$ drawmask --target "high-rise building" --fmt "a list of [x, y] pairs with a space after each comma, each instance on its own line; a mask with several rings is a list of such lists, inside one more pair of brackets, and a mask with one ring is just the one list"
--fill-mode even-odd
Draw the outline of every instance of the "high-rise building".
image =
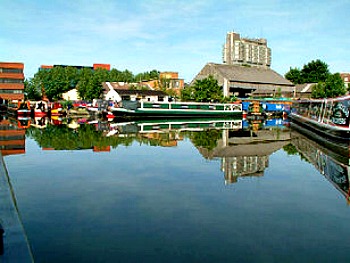
[[245, 65], [243, 64], [255, 66], [270, 67], [271, 63], [271, 49], [267, 47], [267, 40], [263, 38], [256, 39], [242, 38], [241, 39], [240, 34], [233, 32], [228, 32], [226, 38], [226, 42], [223, 48], [223, 63], [231, 65], [236, 64]]
[[0, 104], [4, 104], [8, 101], [15, 100], [24, 100], [24, 63], [4, 62], [0, 62]]

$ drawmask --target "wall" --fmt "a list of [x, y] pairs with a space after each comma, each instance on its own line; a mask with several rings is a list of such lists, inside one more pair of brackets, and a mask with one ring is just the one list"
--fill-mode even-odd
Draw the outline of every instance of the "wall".
[[23, 63], [11, 62], [0, 62], [0, 99], [5, 100], [24, 100], [24, 72], [23, 74], [24, 65]]

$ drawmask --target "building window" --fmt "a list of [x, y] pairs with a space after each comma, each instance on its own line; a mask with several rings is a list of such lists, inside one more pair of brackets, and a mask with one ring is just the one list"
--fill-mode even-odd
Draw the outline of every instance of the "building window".
[[23, 92], [23, 90], [12, 90], [4, 89], [0, 89], [0, 93], [5, 94], [3, 93], [8, 94], [22, 94]]
[[23, 69], [11, 68], [0, 68], [0, 73], [23, 73]]
[[23, 80], [21, 79], [12, 79], [4, 78], [0, 78], [0, 83], [23, 83]]

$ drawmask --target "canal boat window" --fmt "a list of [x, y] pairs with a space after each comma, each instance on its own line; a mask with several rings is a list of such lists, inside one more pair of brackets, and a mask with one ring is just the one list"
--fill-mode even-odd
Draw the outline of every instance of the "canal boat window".
[[332, 114], [332, 122], [337, 125], [349, 125], [349, 102], [346, 100], [342, 101], [338, 101], [334, 103]]

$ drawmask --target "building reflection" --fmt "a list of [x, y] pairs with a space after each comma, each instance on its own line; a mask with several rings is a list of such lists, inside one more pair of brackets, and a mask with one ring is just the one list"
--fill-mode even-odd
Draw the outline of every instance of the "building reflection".
[[290, 130], [289, 123], [281, 119], [275, 119], [250, 122], [242, 120], [226, 120], [218, 119], [204, 120], [152, 121], [120, 123], [113, 123], [102, 120], [92, 120], [84, 118], [70, 119], [50, 119], [46, 117], [29, 119], [13, 119], [6, 116], [1, 116], [0, 123], [0, 151], [3, 156], [14, 154], [25, 154], [26, 130], [30, 137], [36, 141], [43, 150], [91, 150], [95, 152], [108, 152], [119, 145], [129, 146], [134, 142], [160, 147], [176, 147], [179, 141], [189, 139], [205, 159], [221, 159], [220, 168], [224, 174], [226, 184], [237, 183], [240, 178], [251, 177], [263, 177], [265, 169], [269, 166], [269, 156], [288, 145], [315, 166], [345, 197], [350, 204], [349, 176], [350, 172], [350, 151], [349, 143], [332, 142], [321, 137], [292, 123]]
[[12, 119], [2, 115], [0, 122], [0, 151], [3, 157], [4, 156], [18, 154], [25, 154], [25, 139], [26, 129], [30, 123], [30, 119], [22, 119], [18, 120], [16, 119]]
[[243, 129], [235, 131], [229, 130], [223, 130], [222, 139], [218, 141], [217, 145], [212, 151], [199, 147], [198, 149], [203, 156], [208, 159], [219, 158], [221, 159], [221, 169], [224, 173], [225, 179], [225, 184], [236, 183], [240, 177], [258, 177], [263, 176], [265, 170], [269, 164], [269, 156], [276, 151], [282, 148], [290, 143], [290, 133], [285, 121], [281, 119], [275, 119], [271, 120], [262, 120], [259, 122], [255, 121], [251, 123], [247, 122], [243, 122]]

